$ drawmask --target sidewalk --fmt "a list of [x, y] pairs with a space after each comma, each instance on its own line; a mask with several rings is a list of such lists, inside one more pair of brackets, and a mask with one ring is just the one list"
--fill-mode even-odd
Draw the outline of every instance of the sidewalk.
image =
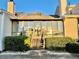
[[66, 52], [57, 52], [44, 50], [29, 50], [31, 51], [23, 52], [8, 52], [8, 51], [0, 53], [0, 59], [2, 58], [3, 59], [79, 59], [79, 54], [73, 54]]

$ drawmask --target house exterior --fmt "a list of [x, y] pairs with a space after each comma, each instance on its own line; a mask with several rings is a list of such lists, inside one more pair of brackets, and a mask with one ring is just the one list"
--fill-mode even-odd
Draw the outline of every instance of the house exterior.
[[57, 7], [55, 15], [44, 15], [40, 13], [34, 13], [28, 14], [21, 12], [17, 13], [19, 12], [15, 12], [15, 5], [13, 0], [9, 0], [8, 3], [8, 9], [7, 11], [1, 10], [0, 11], [0, 50], [1, 52], [4, 48], [3, 42], [3, 38], [6, 36], [17, 36], [21, 33], [23, 33], [23, 35], [26, 35], [30, 37], [31, 34], [34, 39], [38, 33], [40, 37], [41, 33], [45, 34], [44, 37], [52, 37], [52, 35], [55, 37], [70, 37], [74, 39], [77, 39], [78, 41], [78, 32], [79, 24], [78, 26], [79, 20], [78, 22], [79, 18], [79, 10], [78, 12], [79, 8], [78, 7], [79, 5], [67, 5], [67, 0], [60, 0], [60, 6]]

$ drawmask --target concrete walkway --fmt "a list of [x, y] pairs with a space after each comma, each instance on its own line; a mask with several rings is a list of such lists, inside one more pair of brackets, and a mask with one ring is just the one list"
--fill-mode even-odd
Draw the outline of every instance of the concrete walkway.
[[29, 50], [31, 51], [23, 52], [6, 52], [0, 53], [0, 59], [79, 59], [79, 54], [72, 54], [65, 52], [55, 52], [44, 50]]

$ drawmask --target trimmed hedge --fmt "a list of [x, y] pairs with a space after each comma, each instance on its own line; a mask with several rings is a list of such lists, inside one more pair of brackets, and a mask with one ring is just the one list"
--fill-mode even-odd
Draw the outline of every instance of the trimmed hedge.
[[9, 36], [4, 38], [4, 43], [5, 49], [3, 50], [8, 51], [26, 51], [30, 49], [31, 48], [27, 45], [24, 45], [24, 42], [25, 38], [28, 38], [24, 36]]
[[46, 49], [58, 51], [64, 51], [65, 49], [66, 44], [69, 43], [73, 43], [77, 41], [74, 39], [72, 39], [68, 37], [53, 37], [51, 38], [46, 38], [45, 42], [46, 40], [45, 48], [46, 46]]
[[77, 43], [70, 43], [66, 44], [66, 51], [70, 52], [71, 53], [79, 53], [79, 44]]

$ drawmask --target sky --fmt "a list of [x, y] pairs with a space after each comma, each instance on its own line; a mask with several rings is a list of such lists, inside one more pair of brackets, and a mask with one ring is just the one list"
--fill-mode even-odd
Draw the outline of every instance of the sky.
[[[33, 13], [31, 12], [40, 12], [44, 14], [50, 15], [54, 15], [56, 8], [59, 4], [59, 0], [14, 0], [15, 4], [15, 10], [18, 12]], [[7, 9], [7, 4], [8, 0], [0, 0], [0, 9], [8, 10]], [[69, 4], [78, 4], [79, 2], [79, 0], [67, 0], [71, 3]]]

